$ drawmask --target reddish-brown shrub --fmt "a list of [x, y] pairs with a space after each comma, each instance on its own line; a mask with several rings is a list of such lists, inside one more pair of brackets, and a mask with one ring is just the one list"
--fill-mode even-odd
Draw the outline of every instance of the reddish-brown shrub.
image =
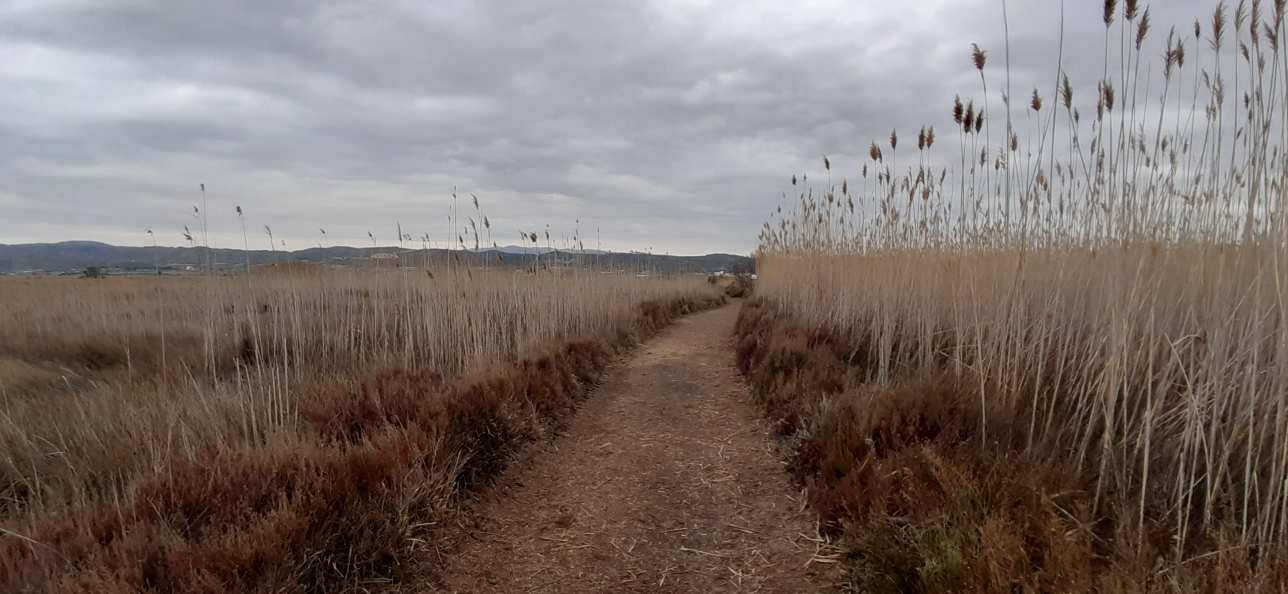
[[300, 416], [321, 433], [331, 438], [355, 442], [372, 432], [388, 425], [405, 426], [421, 414], [420, 409], [444, 388], [440, 374], [430, 371], [414, 372], [403, 370], [389, 370], [359, 382], [351, 392], [336, 395], [301, 406]]

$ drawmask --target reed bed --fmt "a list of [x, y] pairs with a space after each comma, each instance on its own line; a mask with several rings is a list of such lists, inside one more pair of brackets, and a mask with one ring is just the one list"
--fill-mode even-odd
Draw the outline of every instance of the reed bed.
[[[1090, 534], [1092, 556], [1135, 568], [1125, 589], [1154, 590], [1285, 586], [1283, 581], [1184, 582], [1178, 574], [1237, 556], [1246, 573], [1270, 576], [1288, 540], [1288, 332], [1285, 327], [1288, 215], [1283, 197], [1288, 177], [1288, 54], [1282, 39], [1285, 2], [1240, 1], [1162, 35], [1153, 30], [1149, 8], [1139, 2], [1104, 2], [1104, 77], [1077, 87], [1057, 65], [1051, 88], [1022, 93], [985, 86], [993, 56], [976, 45], [962, 60], [979, 71], [981, 87], [946, 102], [957, 154], [941, 154], [934, 126], [901, 140], [897, 132], [872, 143], [865, 161], [843, 168], [824, 158], [821, 172], [792, 176], [792, 194], [761, 230], [757, 290], [769, 309], [810, 336], [808, 346], [829, 343], [848, 372], [834, 384], [809, 384], [831, 403], [784, 409], [811, 417], [793, 428], [805, 440], [823, 433], [837, 401], [881, 402], [868, 416], [901, 404], [878, 395], [916, 385], [949, 401], [972, 426], [954, 434], [980, 452], [1064, 470], [1081, 479], [1083, 511], [1066, 513], [1070, 534]], [[907, 422], [925, 421], [923, 398], [906, 396]], [[856, 470], [874, 451], [860, 439], [850, 454]], [[1047, 571], [1041, 559], [1027, 559], [1029, 577]], [[969, 583], [982, 592], [1005, 590], [987, 579]]]
[[20, 510], [34, 502], [78, 500], [97, 495], [134, 469], [157, 467], [168, 456], [212, 442], [223, 444], [258, 443], [296, 428], [299, 404], [324, 392], [317, 386], [336, 383], [379, 369], [431, 370], [450, 379], [512, 362], [537, 350], [575, 337], [603, 335], [628, 320], [639, 302], [701, 290], [701, 281], [679, 276], [644, 278], [587, 271], [535, 274], [445, 266], [415, 271], [324, 268], [213, 278], [71, 280], [67, 279], [4, 280], [0, 310], [0, 359], [14, 371], [0, 380], [4, 406], [1, 436], [7, 510]]
[[[487, 480], [519, 446], [555, 426], [596, 380], [607, 357], [681, 313], [720, 301], [699, 275], [640, 276], [583, 268], [530, 271], [431, 263], [413, 268], [262, 267], [243, 274], [172, 278], [20, 279], [0, 280], [0, 513], [5, 537], [0, 552], [0, 583], [28, 589], [63, 591], [212, 591], [268, 589], [331, 591], [354, 587], [354, 580], [391, 575], [389, 559], [403, 559], [411, 527], [433, 518], [398, 506], [413, 500], [441, 514], [458, 491]], [[357, 526], [316, 524], [339, 517], [373, 528], [397, 529], [356, 544], [343, 542]], [[302, 558], [311, 546], [332, 545], [352, 559]], [[333, 571], [317, 564], [350, 563]]]

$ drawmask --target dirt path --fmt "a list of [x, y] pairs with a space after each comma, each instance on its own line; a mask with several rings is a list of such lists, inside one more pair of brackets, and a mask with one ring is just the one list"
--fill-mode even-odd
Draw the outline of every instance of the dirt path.
[[568, 432], [506, 477], [479, 511], [485, 522], [463, 550], [451, 556], [443, 591], [467, 593], [500, 592], [826, 592], [834, 573], [815, 539], [814, 525], [774, 453], [773, 442], [734, 367], [730, 339], [738, 306], [733, 305], [685, 318], [639, 349], [637, 355], [617, 368], [573, 420]]

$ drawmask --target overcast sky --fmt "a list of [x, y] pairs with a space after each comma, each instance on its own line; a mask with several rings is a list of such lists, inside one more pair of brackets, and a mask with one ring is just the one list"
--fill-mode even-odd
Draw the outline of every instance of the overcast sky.
[[[205, 182], [213, 237], [221, 247], [240, 247], [242, 238], [234, 206], [244, 207], [253, 247], [266, 248], [265, 223], [293, 249], [317, 245], [324, 227], [330, 244], [369, 245], [369, 229], [383, 245], [395, 242], [395, 225], [444, 245], [452, 187], [478, 195], [499, 244], [517, 243], [520, 229], [571, 235], [578, 219], [587, 248], [600, 236], [604, 249], [648, 249], [669, 253], [747, 252], [793, 172], [817, 168], [822, 154], [830, 155], [838, 171], [854, 175], [869, 143], [898, 127], [907, 139], [924, 123], [948, 130], [952, 95], [979, 96], [979, 79], [969, 63], [970, 42], [990, 50], [990, 85], [1000, 85], [1005, 52], [1001, 0], [814, 1], [614, 0], [378, 1], [0, 0], [0, 243], [89, 239], [142, 246], [151, 227], [162, 244], [179, 245]], [[1016, 96], [1027, 96], [1035, 83], [1048, 94], [1056, 72], [1060, 12], [1057, 0], [1011, 0], [1012, 85]], [[1064, 66], [1079, 87], [1093, 85], [1103, 67], [1101, 2], [1077, 0], [1066, 8]], [[1205, 0], [1172, 0], [1154, 5], [1155, 45], [1173, 24], [1184, 32], [1215, 3]], [[1084, 112], [1094, 110], [1092, 93], [1080, 93]]]

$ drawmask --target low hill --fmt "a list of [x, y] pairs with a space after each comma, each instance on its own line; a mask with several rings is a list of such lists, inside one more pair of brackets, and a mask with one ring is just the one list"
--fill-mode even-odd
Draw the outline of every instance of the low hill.
[[590, 251], [572, 252], [511, 246], [481, 251], [413, 250], [394, 247], [378, 247], [362, 248], [343, 246], [286, 251], [219, 249], [162, 246], [154, 247], [117, 246], [93, 241], [69, 241], [54, 243], [0, 245], [0, 274], [58, 274], [79, 272], [91, 267], [123, 271], [146, 271], [159, 267], [165, 270], [183, 270], [189, 267], [201, 267], [209, 256], [217, 268], [236, 268], [249, 262], [254, 265], [282, 262], [340, 262], [367, 261], [374, 253], [401, 253], [411, 258], [455, 258], [470, 262], [489, 261], [518, 266], [530, 264], [537, 260], [560, 265], [580, 265], [639, 270], [713, 272], [722, 270], [732, 272], [751, 271], [754, 262], [748, 257], [728, 254], [712, 254], [697, 256], [678, 256]]

